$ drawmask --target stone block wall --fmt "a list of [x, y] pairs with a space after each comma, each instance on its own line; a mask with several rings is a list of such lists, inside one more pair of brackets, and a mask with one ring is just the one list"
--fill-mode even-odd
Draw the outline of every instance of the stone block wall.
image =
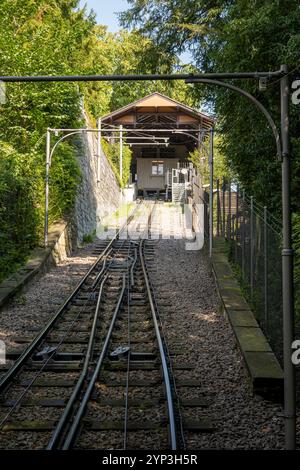
[[74, 218], [73, 223], [78, 245], [82, 242], [84, 236], [93, 233], [97, 226], [97, 223], [106, 215], [115, 211], [119, 206], [121, 202], [121, 189], [109, 162], [102, 150], [101, 152], [100, 165], [100, 177], [98, 182], [97, 155], [97, 137], [95, 132], [86, 132], [76, 138], [77, 157], [81, 170], [82, 176], [82, 180], [79, 187], [74, 212]]

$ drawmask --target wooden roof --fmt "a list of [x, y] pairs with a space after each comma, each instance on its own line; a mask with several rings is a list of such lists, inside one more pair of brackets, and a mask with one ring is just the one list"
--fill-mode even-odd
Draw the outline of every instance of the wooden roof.
[[157, 115], [157, 120], [161, 125], [165, 125], [177, 123], [177, 125], [189, 125], [197, 127], [200, 125], [203, 128], [210, 128], [213, 124], [213, 119], [207, 115], [162, 94], [158, 92], [155, 92], [114, 111], [106, 116], [102, 117], [102, 122], [109, 124], [113, 123], [118, 124], [133, 125], [140, 124], [144, 126], [149, 122], [149, 126], [153, 120], [153, 116]]

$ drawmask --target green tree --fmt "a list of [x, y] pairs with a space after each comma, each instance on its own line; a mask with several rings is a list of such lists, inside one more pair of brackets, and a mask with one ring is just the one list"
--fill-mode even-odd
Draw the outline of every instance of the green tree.
[[[154, 91], [158, 90], [185, 101], [193, 100], [191, 91], [182, 83], [175, 84], [165, 82], [161, 84], [142, 82], [135, 83], [97, 82], [76, 84], [70, 83], [7, 84], [7, 102], [0, 107], [0, 278], [6, 275], [25, 259], [30, 250], [41, 240], [44, 212], [45, 140], [46, 128], [72, 128], [82, 126], [82, 101], [93, 126], [97, 117]], [[150, 73], [168, 71], [179, 64], [177, 58], [158, 49], [151, 40], [135, 32], [122, 31], [116, 34], [110, 34], [105, 26], [96, 25], [94, 15], [79, 7], [79, 0], [2, 0], [0, 4], [0, 63], [2, 75], [37, 75]], [[50, 223], [72, 209], [80, 176], [74, 145], [76, 141], [68, 140], [58, 146], [52, 161], [50, 180]], [[107, 147], [107, 154], [119, 180], [117, 145]], [[124, 146], [124, 167], [122, 185], [126, 184], [129, 174], [131, 150]], [[52, 144], [59, 137], [52, 137]]]
[[[198, 69], [207, 72], [232, 72], [277, 70], [281, 64], [286, 63], [291, 71], [300, 70], [300, 3], [293, 0], [218, 0], [213, 2], [206, 0], [128, 0], [130, 8], [120, 15], [123, 26], [136, 28], [140, 33], [149, 38], [166, 53], [179, 53], [189, 50]], [[256, 200], [265, 205], [278, 217], [281, 212], [281, 166], [277, 160], [273, 136], [264, 118], [247, 99], [222, 88], [198, 85], [197, 89], [202, 91], [217, 115], [217, 127], [222, 136], [221, 149], [225, 156], [227, 166], [232, 169], [247, 192], [255, 196]], [[291, 153], [292, 171], [292, 202], [294, 229], [294, 243], [297, 251], [296, 264], [296, 287], [300, 293], [300, 267], [299, 263], [300, 249], [300, 200], [298, 196], [300, 189], [300, 156], [299, 109], [291, 104], [290, 111]], [[251, 93], [262, 102], [271, 113], [278, 127], [280, 126], [279, 103], [279, 79], [269, 80], [266, 92], [259, 92], [257, 81], [240, 80], [234, 82]], [[298, 295], [297, 305], [299, 313], [300, 308]]]
[[[80, 96], [77, 84], [7, 84], [7, 102], [0, 106], [0, 255], [1, 260], [0, 279], [26, 258], [30, 249], [39, 241], [42, 228], [43, 215], [45, 152], [45, 131], [47, 127], [76, 127], [81, 123]], [[94, 25], [94, 18], [83, 11], [76, 11], [78, 0], [33, 0], [29, 2], [4, 0], [0, 4], [0, 54], [1, 75], [23, 75], [80, 73], [83, 68], [86, 49], [90, 32]], [[51, 170], [50, 190], [52, 195], [50, 209], [50, 221], [59, 217], [71, 208], [74, 202], [79, 175], [78, 167], [72, 145], [66, 143], [58, 148]]]
[[[209, 72], [247, 71], [252, 70], [276, 70], [281, 63], [287, 63], [291, 70], [300, 64], [300, 12], [298, 3], [292, 0], [256, 0], [218, 1], [212, 2], [208, 0], [167, 0], [160, 2], [153, 0], [129, 0], [130, 9], [120, 15], [123, 26], [137, 28], [140, 33], [151, 39], [166, 53], [180, 53], [186, 50], [191, 52], [195, 64], [199, 69]], [[205, 90], [206, 99], [210, 102], [216, 113], [218, 130], [224, 135], [222, 149], [226, 156], [227, 163], [238, 176], [240, 181], [246, 189], [277, 212], [280, 207], [280, 166], [275, 156], [275, 148], [272, 134], [266, 123], [265, 118], [258, 113], [256, 108], [244, 98], [221, 88], [206, 87], [198, 85], [197, 89]], [[294, 106], [292, 110], [291, 123], [293, 170], [293, 205], [295, 212], [300, 209], [298, 196], [300, 162], [299, 117]], [[280, 123], [279, 108], [278, 81], [270, 81], [267, 91], [263, 93], [259, 92], [257, 82], [240, 80], [238, 84], [255, 95], [271, 112], [278, 124]]]
[[[222, 136], [215, 135], [214, 140], [214, 178], [215, 180], [219, 179], [221, 183], [223, 177], [230, 180], [234, 181], [234, 176], [228, 167], [226, 163], [225, 155], [222, 150], [223, 146], [222, 141]], [[189, 156], [189, 160], [193, 163], [194, 167], [197, 168], [198, 172], [201, 176], [202, 180], [202, 184], [208, 185], [210, 180], [210, 172], [208, 152], [209, 143], [205, 142], [198, 150], [198, 148], [191, 152]]]

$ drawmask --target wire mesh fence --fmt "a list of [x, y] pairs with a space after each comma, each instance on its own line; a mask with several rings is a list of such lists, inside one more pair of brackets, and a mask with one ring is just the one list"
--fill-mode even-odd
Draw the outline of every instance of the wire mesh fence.
[[224, 237], [230, 242], [230, 254], [234, 267], [240, 280], [243, 291], [259, 323], [267, 337], [278, 359], [282, 364], [282, 347], [283, 343], [282, 326], [282, 278], [281, 255], [281, 224], [267, 209], [256, 202], [253, 197], [249, 197], [242, 189], [224, 180], [221, 182], [217, 181], [216, 186], [214, 206], [215, 206], [215, 235]]

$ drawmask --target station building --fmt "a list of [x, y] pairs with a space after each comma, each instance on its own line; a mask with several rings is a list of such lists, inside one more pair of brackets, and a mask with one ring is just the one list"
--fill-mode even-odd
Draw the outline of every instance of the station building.
[[154, 195], [177, 202], [185, 199], [190, 186], [191, 176], [194, 170], [188, 158], [190, 153], [202, 144], [213, 125], [213, 120], [205, 114], [160, 93], [155, 92], [112, 112], [101, 119], [102, 132], [104, 136], [110, 136], [113, 129], [117, 130], [116, 136], [122, 133], [122, 137], [132, 148], [133, 155], [131, 167], [131, 174], [129, 184], [134, 187], [136, 195], [145, 197]]

